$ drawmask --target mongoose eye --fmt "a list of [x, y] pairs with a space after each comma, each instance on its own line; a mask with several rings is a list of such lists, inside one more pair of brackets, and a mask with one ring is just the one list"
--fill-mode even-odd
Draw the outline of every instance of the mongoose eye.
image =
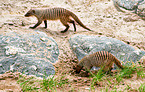
[[31, 13], [27, 13], [26, 12], [25, 17], [28, 17], [32, 15]]

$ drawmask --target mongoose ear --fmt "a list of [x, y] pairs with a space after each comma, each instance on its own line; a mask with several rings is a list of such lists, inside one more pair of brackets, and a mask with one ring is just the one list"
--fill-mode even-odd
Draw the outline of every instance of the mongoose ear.
[[33, 10], [32, 11], [35, 15], [35, 10]]

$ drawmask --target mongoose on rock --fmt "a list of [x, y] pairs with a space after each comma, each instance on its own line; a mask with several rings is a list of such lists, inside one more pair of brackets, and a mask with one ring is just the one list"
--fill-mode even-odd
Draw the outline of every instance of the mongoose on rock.
[[84, 66], [85, 70], [89, 70], [94, 66], [98, 67], [103, 68], [103, 71], [107, 71], [107, 72], [112, 70], [114, 68], [112, 67], [114, 62], [119, 68], [123, 69], [123, 67], [118, 59], [110, 53], [106, 51], [100, 51], [89, 55], [87, 55], [81, 59], [78, 63], [74, 68], [74, 69], [76, 73], [80, 73], [81, 70]]
[[[90, 31], [92, 31], [84, 25], [75, 14], [68, 10], [63, 8], [52, 8], [48, 9], [30, 9], [25, 15], [25, 17], [34, 16], [38, 19], [37, 25], [36, 23], [33, 27], [29, 27], [33, 29], [40, 25], [42, 22], [43, 21], [44, 21], [45, 27], [46, 29], [47, 27], [47, 20], [58, 20], [58, 18], [61, 22], [66, 28], [65, 30], [61, 31], [61, 33], [62, 33], [66, 32], [69, 28], [69, 27], [68, 23], [72, 23], [74, 27], [74, 31], [76, 32], [75, 20], [80, 26], [81, 26], [86, 29]], [[74, 20], [71, 19], [73, 18]]]

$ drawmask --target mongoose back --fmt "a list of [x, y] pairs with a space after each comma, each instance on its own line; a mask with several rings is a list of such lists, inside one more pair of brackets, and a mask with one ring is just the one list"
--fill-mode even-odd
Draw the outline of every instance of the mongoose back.
[[[74, 20], [81, 26], [86, 29], [90, 31], [92, 31], [84, 25], [75, 14], [68, 10], [63, 8], [52, 8], [48, 9], [30, 9], [25, 15], [25, 17], [34, 16], [38, 19], [37, 25], [36, 23], [33, 27], [29, 27], [33, 29], [40, 25], [42, 22], [43, 21], [44, 21], [45, 27], [46, 29], [47, 27], [47, 20], [57, 20], [59, 19], [62, 24], [66, 27], [66, 29], [60, 32], [62, 33], [66, 32], [69, 28], [69, 27], [68, 23], [72, 23], [74, 27], [74, 31], [76, 32], [76, 28]], [[73, 21], [71, 18], [71, 17], [74, 19]]]
[[76, 73], [80, 73], [81, 70], [84, 66], [85, 68], [85, 69], [89, 70], [94, 66], [103, 68], [104, 71], [111, 71], [114, 62], [119, 68], [123, 69], [123, 67], [118, 59], [110, 53], [106, 51], [100, 51], [89, 55], [87, 55], [78, 62], [78, 63], [74, 68], [76, 71]]

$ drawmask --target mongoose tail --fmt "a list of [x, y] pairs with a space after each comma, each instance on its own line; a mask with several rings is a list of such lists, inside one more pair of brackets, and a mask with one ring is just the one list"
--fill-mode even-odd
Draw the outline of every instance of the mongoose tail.
[[80, 20], [74, 13], [70, 12], [70, 14], [75, 21], [82, 27], [90, 31], [92, 31], [92, 30], [85, 26]]
[[114, 63], [121, 69], [123, 69], [123, 67], [120, 62], [115, 56], [114, 59]]

